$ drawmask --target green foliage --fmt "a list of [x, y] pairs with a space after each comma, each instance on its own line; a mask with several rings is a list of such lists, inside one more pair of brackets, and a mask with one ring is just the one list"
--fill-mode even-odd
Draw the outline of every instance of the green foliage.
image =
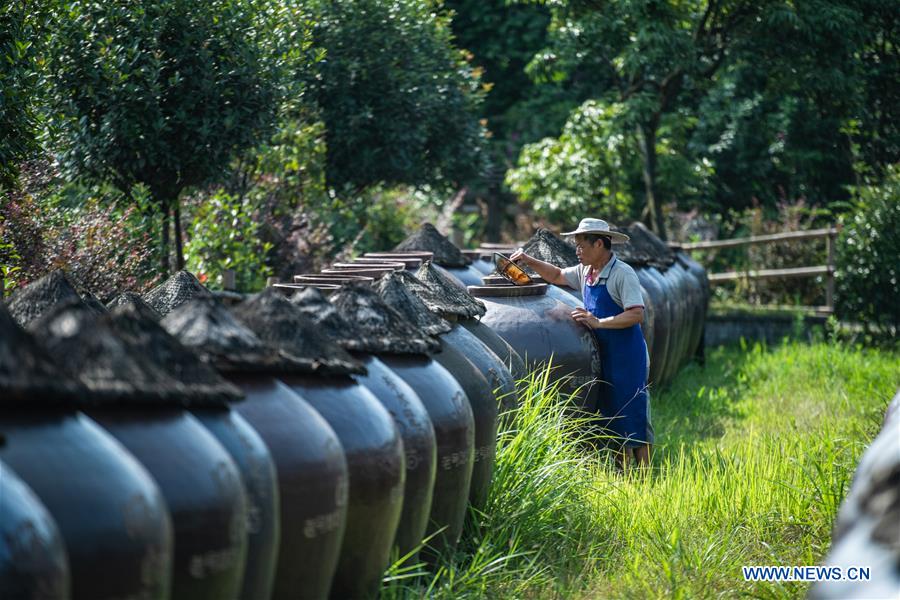
[[856, 188], [856, 207], [847, 216], [837, 245], [837, 312], [840, 317], [849, 321], [886, 328], [900, 329], [900, 264], [897, 259], [900, 255], [900, 167], [895, 166], [888, 169], [885, 180], [879, 185], [869, 185]]
[[614, 222], [624, 221], [630, 213], [633, 199], [627, 176], [633, 169], [636, 154], [631, 138], [622, 133], [616, 122], [622, 113], [619, 105], [606, 106], [594, 101], [588, 101], [572, 114], [558, 139], [550, 138], [525, 146], [520, 156], [518, 168], [507, 171], [507, 184], [522, 200], [530, 202], [541, 215], [556, 222], [570, 222], [588, 214], [602, 214]]
[[326, 51], [326, 58], [319, 66], [319, 73], [309, 84], [326, 124], [328, 152], [327, 181], [339, 191], [349, 187], [358, 190], [377, 183], [414, 185], [443, 181], [459, 184], [477, 175], [484, 165], [483, 132], [475, 113], [479, 102], [478, 80], [460, 52], [453, 47], [448, 17], [442, 14], [439, 2], [410, 0], [339, 0], [317, 3], [318, 14], [313, 40]]
[[[64, 269], [76, 284], [89, 290], [105, 301], [124, 291], [143, 292], [154, 283], [154, 257], [151, 241], [154, 232], [146, 212], [150, 203], [146, 191], [136, 187], [127, 195], [109, 186], [84, 186], [55, 182], [37, 190], [36, 195], [16, 193], [0, 209], [0, 268], [4, 272], [6, 292], [28, 283], [55, 269]], [[23, 174], [28, 182], [34, 174], [26, 170]]]
[[[570, 223], [590, 214], [603, 215], [613, 222], [625, 222], [640, 216], [638, 199], [642, 196], [641, 170], [638, 146], [634, 136], [622, 123], [624, 107], [620, 104], [611, 104], [590, 100], [572, 112], [559, 138], [550, 138], [523, 147], [518, 167], [507, 172], [506, 182], [522, 201], [530, 202], [538, 213], [555, 223]], [[678, 151], [679, 131], [665, 123], [656, 142], [657, 166], [660, 179], [657, 192], [662, 200], [671, 201], [702, 198], [707, 192], [711, 169], [706, 161], [693, 162]]]
[[589, 573], [592, 565], [585, 558], [602, 554], [603, 535], [597, 535], [591, 499], [597, 462], [594, 457], [584, 452], [586, 424], [571, 414], [569, 396], [560, 392], [562, 384], [550, 382], [550, 368], [536, 370], [519, 382], [519, 407], [501, 417], [507, 425], [499, 432], [494, 472], [488, 500], [483, 512], [472, 511], [459, 548], [440, 557], [431, 572], [397, 564], [388, 572], [381, 596], [386, 599], [419, 597], [442, 598], [514, 598], [547, 596], [550, 591], [573, 591], [584, 585], [578, 578]]
[[36, 49], [34, 43], [34, 24], [29, 17], [28, 3], [23, 0], [9, 0], [0, 5], [0, 198], [5, 190], [13, 187], [18, 170], [17, 163], [32, 152], [36, 147], [35, 136], [36, 116], [33, 109], [33, 96], [37, 86]]
[[270, 124], [277, 106], [278, 69], [261, 40], [257, 11], [264, 8], [251, 0], [219, 0], [150, 2], [137, 6], [125, 0], [60, 3], [50, 35], [49, 99], [55, 111], [62, 136], [62, 165], [73, 175], [114, 181], [127, 189], [135, 183], [143, 183], [165, 198], [171, 198], [185, 187], [202, 184], [222, 171], [239, 151], [253, 143]]
[[237, 290], [246, 292], [257, 291], [265, 286], [266, 278], [273, 274], [273, 270], [266, 262], [272, 249], [271, 242], [261, 240], [259, 236], [261, 225], [257, 208], [247, 200], [232, 196], [220, 190], [211, 194], [195, 198], [190, 223], [190, 237], [185, 246], [185, 266], [208, 286], [215, 289], [222, 289], [224, 270], [234, 270]]
[[393, 568], [381, 595], [387, 598], [712, 598], [729, 597], [804, 598], [807, 585], [742, 581], [740, 566], [756, 564], [818, 564], [829, 548], [833, 523], [863, 450], [880, 428], [885, 408], [895, 391], [900, 354], [833, 343], [790, 344], [771, 349], [757, 344], [710, 350], [705, 367], [690, 365], [667, 388], [653, 392], [653, 414], [657, 440], [651, 471], [618, 474], [606, 460], [585, 448], [576, 424], [562, 417], [557, 391], [542, 383], [543, 372], [528, 377], [521, 407], [500, 437], [493, 489], [485, 514], [472, 515], [477, 526], [467, 529], [460, 552], [440, 559], [430, 570]]

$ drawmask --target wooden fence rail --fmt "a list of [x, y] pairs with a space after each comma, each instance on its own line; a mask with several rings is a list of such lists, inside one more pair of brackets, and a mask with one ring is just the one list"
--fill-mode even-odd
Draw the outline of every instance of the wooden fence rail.
[[776, 269], [756, 269], [708, 274], [709, 280], [711, 284], [740, 280], [758, 280], [821, 276], [826, 275], [826, 305], [822, 307], [805, 307], [820, 313], [831, 314], [834, 310], [835, 240], [839, 232], [838, 226], [819, 229], [753, 236], [733, 239], [671, 244], [672, 248], [679, 248], [687, 251], [700, 250], [712, 250], [750, 245], [825, 238], [827, 261], [825, 265], [806, 266]]

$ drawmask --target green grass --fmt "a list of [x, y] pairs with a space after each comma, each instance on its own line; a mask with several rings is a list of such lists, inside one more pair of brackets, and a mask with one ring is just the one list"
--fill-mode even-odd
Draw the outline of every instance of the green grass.
[[813, 345], [791, 344], [769, 349], [757, 346], [710, 351], [706, 366], [689, 365], [668, 388], [653, 393], [653, 418], [658, 438], [651, 471], [617, 474], [610, 461], [578, 437], [584, 427], [563, 414], [562, 401], [541, 373], [522, 383], [523, 400], [511, 427], [501, 435], [492, 494], [484, 513], [474, 516], [459, 550], [419, 577], [393, 580], [386, 585], [384, 598], [427, 596], [438, 598], [633, 598], [804, 597], [806, 584], [744, 583], [741, 565], [807, 565], [819, 563], [828, 549], [832, 523], [862, 451], [878, 430], [886, 405], [900, 383], [900, 354], [822, 342]]

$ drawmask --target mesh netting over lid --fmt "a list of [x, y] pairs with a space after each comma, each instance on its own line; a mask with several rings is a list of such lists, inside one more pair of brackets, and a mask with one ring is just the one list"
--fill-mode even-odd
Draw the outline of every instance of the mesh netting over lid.
[[354, 323], [360, 331], [359, 347], [353, 349], [370, 353], [425, 354], [438, 351], [440, 347], [439, 343], [386, 303], [371, 287], [357, 284], [348, 284], [331, 296], [330, 300], [344, 318]]
[[364, 345], [361, 340], [363, 333], [355, 323], [344, 318], [319, 289], [307, 288], [298, 291], [290, 298], [290, 302], [299, 308], [307, 318], [314, 322], [318, 330], [329, 339], [337, 343], [347, 350], [362, 350]]
[[414, 276], [406, 271], [401, 271], [387, 275], [376, 283], [374, 287], [385, 302], [427, 333], [431, 335], [436, 335], [449, 332], [452, 328], [451, 324], [436, 314], [431, 312], [424, 302], [409, 289], [408, 284], [411, 280], [417, 282]]
[[433, 312], [440, 314], [455, 315], [467, 318], [473, 318], [483, 316], [486, 311], [484, 304], [464, 290], [433, 266], [432, 261], [426, 261], [415, 274], [418, 283], [410, 281], [407, 285], [426, 305]]
[[88, 290], [81, 290], [80, 295], [85, 305], [99, 315], [107, 314], [108, 312], [107, 308], [93, 293]]
[[163, 367], [155, 362], [147, 349], [133, 345], [118, 335], [111, 321], [111, 315], [99, 316], [80, 300], [59, 304], [28, 326], [41, 345], [69, 376], [76, 377], [89, 389], [89, 404], [179, 404], [185, 393], [183, 386], [164, 371]]
[[310, 370], [308, 365], [265, 343], [231, 314], [219, 300], [208, 296], [190, 300], [164, 317], [160, 324], [183, 344], [194, 351], [207, 363], [226, 373], [260, 373], [275, 374], [301, 372], [307, 374]]
[[144, 317], [159, 321], [162, 317], [159, 313], [150, 306], [140, 295], [133, 292], [124, 292], [108, 303], [107, 308], [111, 311], [120, 306], [127, 305], [132, 306]]
[[634, 222], [625, 231], [630, 237], [629, 241], [614, 248], [616, 252], [626, 263], [632, 266], [641, 266], [648, 265], [665, 270], [675, 262], [675, 255], [666, 243], [639, 222]]
[[210, 296], [209, 290], [201, 284], [197, 278], [189, 272], [183, 270], [174, 274], [166, 281], [145, 294], [144, 299], [150, 306], [160, 314], [164, 316], [193, 298]]
[[135, 351], [145, 353], [147, 357], [183, 386], [183, 393], [180, 397], [181, 404], [187, 407], [208, 406], [227, 406], [227, 402], [239, 400], [244, 396], [239, 389], [222, 378], [213, 368], [206, 364], [191, 350], [187, 348], [161, 327], [157, 317], [139, 304], [124, 303], [111, 310], [110, 321], [114, 332]]
[[0, 406], [7, 407], [13, 406], [38, 407], [53, 405], [76, 403], [84, 399], [87, 391], [80, 383], [64, 374], [32, 336], [21, 328], [15, 321], [1, 302], [0, 305]]
[[394, 248], [395, 251], [411, 251], [420, 250], [432, 252], [434, 262], [445, 267], [465, 267], [471, 262], [465, 257], [457, 246], [444, 236], [430, 223], [425, 223], [415, 232]]
[[306, 365], [311, 372], [325, 374], [365, 374], [364, 366], [348, 354], [342, 347], [319, 332], [315, 323], [306, 317], [302, 310], [293, 304], [279, 292], [271, 287], [252, 297], [234, 309], [234, 315], [263, 341], [280, 349]]
[[60, 303], [81, 299], [75, 288], [62, 270], [55, 270], [26, 286], [14, 292], [8, 302], [9, 311], [12, 316], [20, 325], [24, 327]]
[[574, 246], [557, 236], [547, 229], [541, 228], [523, 246], [524, 251], [531, 256], [560, 268], [565, 268], [579, 264]]

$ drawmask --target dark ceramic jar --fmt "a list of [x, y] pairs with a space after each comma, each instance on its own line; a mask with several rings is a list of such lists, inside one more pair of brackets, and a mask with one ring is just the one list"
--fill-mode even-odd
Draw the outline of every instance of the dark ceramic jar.
[[599, 375], [598, 355], [595, 338], [588, 329], [577, 324], [571, 317], [572, 306], [546, 296], [547, 284], [535, 284], [528, 286], [469, 286], [470, 293], [484, 303], [488, 312], [480, 320], [504, 339], [522, 356], [526, 356], [528, 366], [533, 368], [551, 361], [554, 367], [554, 377], [569, 377], [564, 393], [578, 392], [576, 399], [578, 407], [591, 413], [596, 410], [596, 386], [591, 384]]
[[328, 597], [345, 527], [348, 479], [346, 459], [337, 436], [328, 424], [307, 402], [276, 379], [274, 375], [303, 367], [297, 362], [284, 358], [242, 326], [219, 303], [206, 299], [191, 302], [176, 309], [163, 320], [162, 325], [185, 344], [197, 351], [245, 393], [244, 401], [233, 404], [233, 409], [250, 424], [265, 444], [272, 458], [277, 476], [279, 515], [281, 530], [272, 593], [273, 599], [315, 598], [320, 599]]
[[171, 514], [175, 546], [173, 561], [172, 599], [202, 599], [238, 598], [242, 586], [247, 548], [246, 527], [247, 500], [239, 471], [230, 455], [198, 420], [182, 409], [135, 409], [90, 409], [88, 413], [130, 451], [150, 473], [159, 486]]
[[280, 519], [280, 508], [277, 477], [272, 455], [262, 438], [236, 410], [219, 410], [212, 408], [197, 408], [191, 412], [228, 452], [238, 468], [247, 498], [247, 519], [246, 526], [247, 548], [243, 581], [239, 598], [248, 600], [254, 598], [268, 598], [272, 595], [281, 532]]
[[399, 430], [403, 441], [406, 474], [401, 515], [395, 538], [395, 544], [401, 557], [415, 550], [425, 536], [432, 503], [437, 464], [437, 450], [435, 432], [428, 411], [417, 393], [400, 377], [374, 354], [356, 352], [352, 353], [366, 366], [367, 374], [353, 377], [371, 392], [390, 414]]
[[527, 376], [528, 372], [524, 360], [512, 346], [492, 329], [477, 319], [459, 319], [459, 325], [474, 335], [496, 354], [509, 369], [514, 379], [519, 380]]
[[652, 267], [643, 266], [634, 268], [641, 285], [648, 315], [651, 321], [650, 329], [652, 336], [645, 335], [650, 356], [650, 365], [649, 381], [657, 384], [662, 383], [665, 369], [672, 323], [670, 309], [670, 302], [665, 295], [668, 285], [661, 278], [657, 270]]
[[301, 311], [282, 296], [267, 290], [247, 301], [235, 311], [236, 316], [261, 339], [282, 353], [301, 358], [310, 367], [303, 373], [281, 374], [279, 379], [309, 403], [329, 424], [337, 435], [346, 456], [349, 480], [346, 525], [331, 590], [332, 598], [375, 596], [380, 588], [382, 574], [387, 567], [402, 508], [405, 473], [403, 443], [399, 431], [390, 414], [368, 390], [350, 376], [364, 373], [365, 369], [337, 345], [323, 338]]
[[[474, 458], [469, 500], [477, 508], [483, 507], [489, 491], [495, 455], [498, 424], [498, 403], [494, 395], [492, 386], [471, 359], [477, 360], [478, 354], [463, 354], [467, 350], [472, 351], [476, 345], [471, 339], [461, 334], [449, 339], [443, 335], [438, 337], [441, 345], [440, 351], [433, 355], [433, 359], [447, 370], [459, 383], [463, 389], [471, 407], [475, 426], [474, 445]], [[475, 342], [480, 343], [475, 337]]]
[[[113, 437], [76, 409], [105, 399], [92, 394], [56, 367], [31, 336], [20, 329], [0, 304], [0, 429], [6, 440], [0, 447], [0, 459], [34, 492], [53, 517], [64, 542], [71, 582], [71, 597], [77, 600], [115, 599], [133, 597], [164, 600], [169, 598], [173, 547], [172, 524], [161, 492], [144, 467]], [[60, 567], [50, 564], [46, 584], [53, 589], [60, 588]], [[1, 510], [3, 529], [12, 525], [12, 512]], [[36, 521], [33, 542], [46, 538], [47, 530], [40, 531]], [[5, 470], [0, 487], [13, 483], [10, 471]], [[23, 541], [22, 536], [2, 539], [5, 544]], [[1, 494], [4, 503], [13, 497]], [[70, 297], [70, 301], [80, 303], [80, 299]], [[33, 285], [48, 283], [46, 278]]]
[[[461, 391], [458, 384], [438, 364], [415, 360], [415, 364], [423, 363], [427, 381], [430, 372], [433, 382], [438, 384], [446, 377], [453, 386], [445, 398], [434, 393], [442, 387], [422, 385], [417, 388], [387, 365], [395, 360], [412, 368], [402, 357], [410, 354], [424, 358], [427, 351], [424, 341], [420, 340], [421, 348], [410, 339], [415, 333], [394, 332], [387, 327], [378, 335], [371, 328], [361, 329], [353, 313], [366, 308], [362, 301], [351, 294], [343, 299], [343, 308], [350, 318], [346, 320], [335, 306], [315, 291], [294, 295], [293, 301], [317, 326], [327, 337], [349, 350], [366, 365], [368, 373], [354, 377], [372, 392], [392, 415], [402, 435], [406, 457], [406, 479], [403, 508], [395, 542], [401, 555], [409, 554], [425, 537], [443, 525], [451, 525], [455, 539], [461, 529], [466, 503], [466, 494], [456, 488], [446, 489], [453, 476], [461, 471], [444, 459], [448, 456], [459, 456], [467, 453], [469, 457], [467, 477], [471, 477], [472, 411], [459, 413], [450, 402], [455, 391]], [[380, 302], [374, 307], [389, 319], [391, 315]], [[440, 464], [449, 465], [450, 477], [440, 471]], [[443, 536], [438, 542], [446, 544], [450, 536]], [[439, 418], [436, 432], [432, 417]], [[436, 505], [432, 501], [435, 493], [439, 496]], [[429, 514], [433, 518], [429, 531]], [[426, 394], [424, 398], [419, 395], [419, 390]]]
[[[116, 440], [91, 419], [75, 411], [5, 411], [0, 416], [0, 426], [7, 438], [7, 444], [0, 449], [0, 458], [18, 474], [38, 496], [56, 520], [65, 543], [70, 566], [72, 599], [91, 600], [142, 597], [162, 600], [170, 598], [173, 550], [173, 530], [166, 503], [159, 488], [145, 468]], [[97, 540], [103, 540], [103, 547], [97, 548]]]
[[403, 443], [400, 434], [389, 413], [367, 389], [349, 377], [327, 377], [293, 375], [280, 378], [290, 389], [305, 399], [329, 424], [338, 436], [347, 459], [349, 483], [346, 527], [330, 596], [337, 598], [356, 598], [375, 595], [380, 587], [382, 574], [387, 567], [402, 509], [405, 475]]
[[67, 600], [71, 597], [69, 566], [63, 539], [53, 518], [38, 498], [12, 470], [0, 461], [0, 555], [0, 598], [31, 600]]

